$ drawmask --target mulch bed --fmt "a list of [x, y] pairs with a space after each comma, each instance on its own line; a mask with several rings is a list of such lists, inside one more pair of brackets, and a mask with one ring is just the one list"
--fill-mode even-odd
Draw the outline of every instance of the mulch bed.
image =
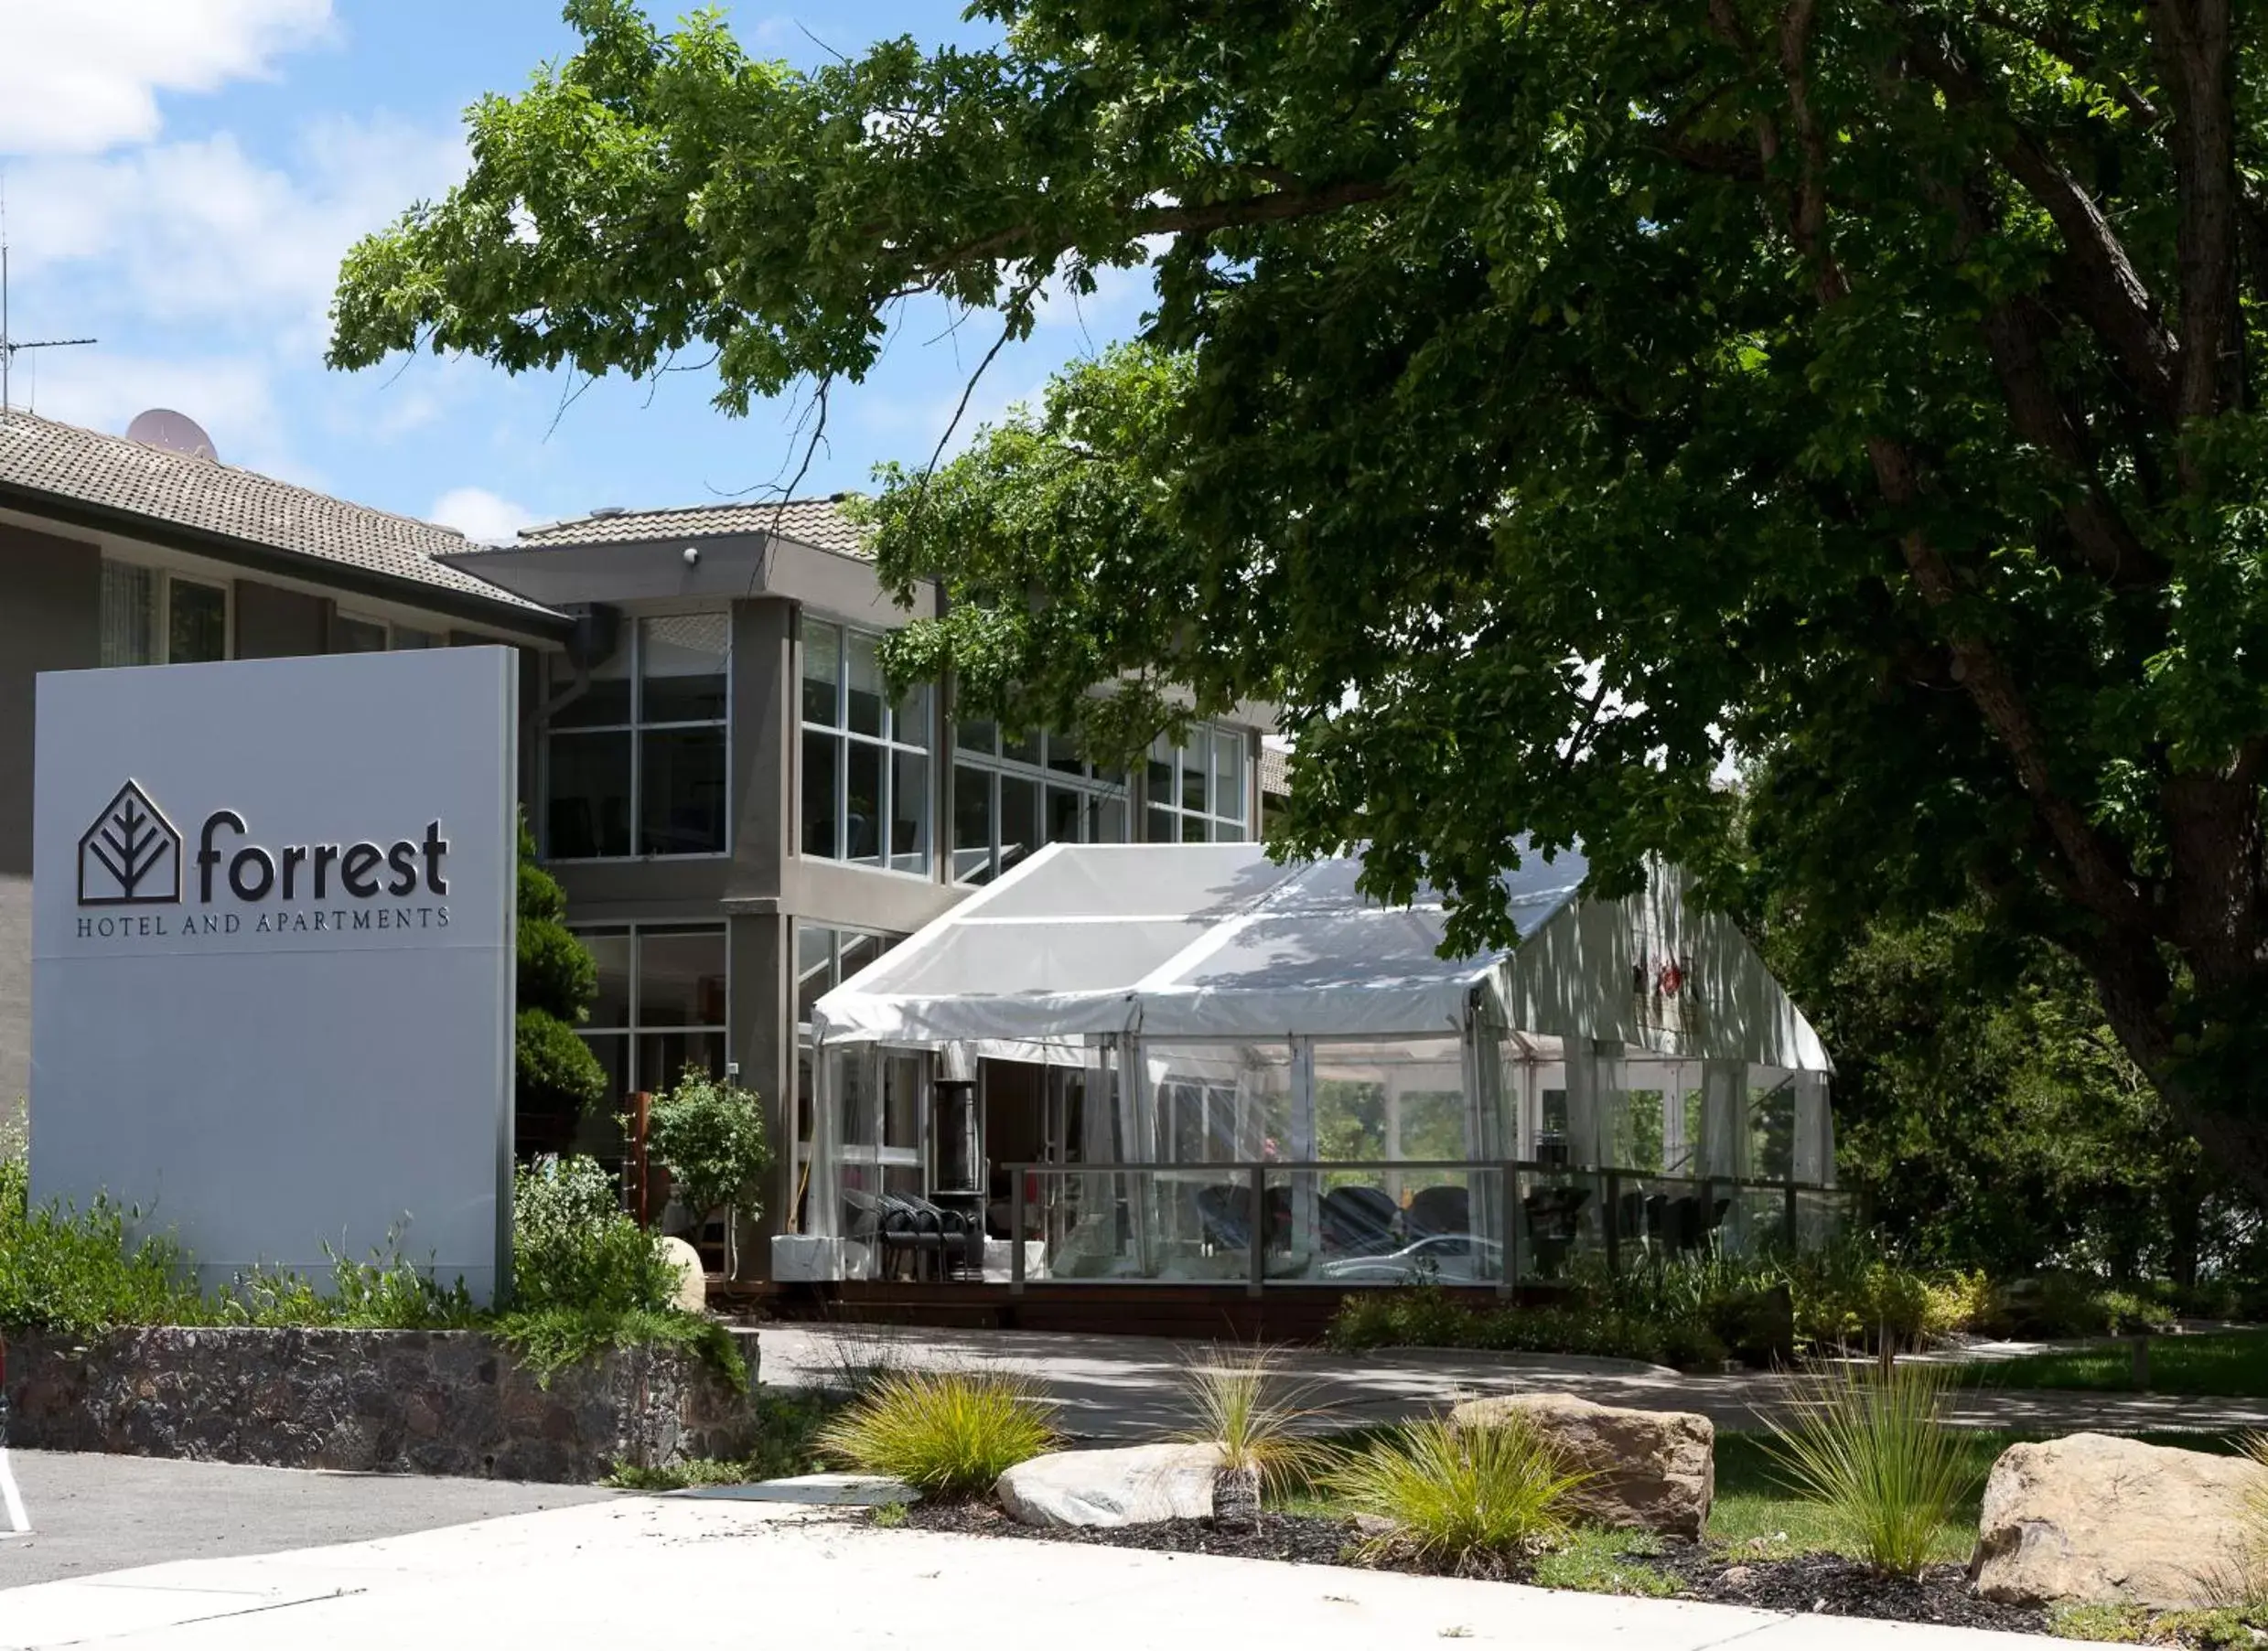
[[[1917, 1582], [1879, 1577], [1854, 1560], [1833, 1554], [1808, 1554], [1784, 1559], [1729, 1557], [1700, 1546], [1671, 1544], [1658, 1555], [1628, 1554], [1625, 1561], [1656, 1568], [1678, 1584], [1678, 1596], [1771, 1611], [1873, 1618], [2037, 1634], [2048, 1632], [2043, 1612], [1986, 1601], [1972, 1592], [1960, 1566], [1935, 1566]], [[1360, 1564], [1415, 1573], [1433, 1573], [1425, 1567], [1388, 1558], [1373, 1561], [1360, 1558], [1361, 1537], [1347, 1521], [1321, 1517], [1267, 1513], [1250, 1534], [1222, 1533], [1209, 1520], [1181, 1520], [1118, 1528], [1038, 1528], [1020, 1525], [987, 1503], [922, 1503], [908, 1507], [906, 1525], [916, 1529], [1310, 1564]], [[1529, 1573], [1522, 1567], [1496, 1574], [1493, 1580], [1527, 1581]]]

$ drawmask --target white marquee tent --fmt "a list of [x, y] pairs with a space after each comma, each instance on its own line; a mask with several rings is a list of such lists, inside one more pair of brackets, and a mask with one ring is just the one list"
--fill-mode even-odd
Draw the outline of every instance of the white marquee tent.
[[[1640, 1242], [1674, 1228], [1678, 1186], [1715, 1233], [1750, 1181], [1817, 1190], [1833, 1182], [1827, 1056], [1812, 1029], [1728, 919], [1688, 909], [1674, 869], [1623, 901], [1583, 899], [1580, 857], [1529, 855], [1505, 880], [1521, 942], [1515, 949], [1445, 960], [1438, 899], [1387, 909], [1358, 894], [1352, 857], [1279, 865], [1248, 844], [1051, 845], [821, 999], [812, 1014], [815, 1114], [802, 1231], [855, 1273], [861, 1215], [879, 1198], [920, 1201], [969, 1176], [982, 1140], [946, 1142], [929, 1096], [995, 1060], [1045, 1066], [1072, 1100], [1055, 1163], [1032, 1169], [1029, 1198], [1048, 1211], [1033, 1261], [1062, 1278], [1225, 1277], [1243, 1263], [1223, 1185], [1278, 1209], [1269, 1278], [1349, 1278], [1400, 1265], [1366, 1259], [1384, 1242], [1463, 1243], [1456, 1265], [1501, 1270], [1500, 1246], [1536, 1238], [1503, 1217], [1525, 1183], [1499, 1184], [1494, 1170], [1595, 1174], [1586, 1229], [1595, 1239], [1622, 1222]], [[1638, 1202], [1618, 1210], [1596, 1171], [1628, 1174]], [[1005, 1220], [979, 1185], [976, 1219]], [[1707, 1198], [1710, 1177], [1736, 1195]]]

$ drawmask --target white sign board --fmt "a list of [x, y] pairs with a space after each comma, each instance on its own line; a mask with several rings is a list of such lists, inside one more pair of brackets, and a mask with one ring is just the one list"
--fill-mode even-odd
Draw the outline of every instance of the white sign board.
[[31, 1177], [34, 1200], [109, 1198], [141, 1210], [137, 1230], [175, 1234], [209, 1287], [257, 1262], [328, 1281], [327, 1249], [359, 1261], [385, 1245], [489, 1301], [509, 1252], [514, 945], [516, 662], [511, 649], [484, 648], [50, 673], [38, 678], [35, 777]]

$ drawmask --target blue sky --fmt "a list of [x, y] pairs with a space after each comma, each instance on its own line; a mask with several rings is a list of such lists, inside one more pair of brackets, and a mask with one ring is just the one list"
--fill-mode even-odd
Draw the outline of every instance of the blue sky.
[[[708, 405], [712, 385], [687, 372], [656, 386], [615, 380], [590, 388], [564, 411], [558, 378], [511, 378], [478, 362], [424, 358], [348, 377], [323, 369], [324, 314], [339, 255], [352, 240], [462, 175], [461, 111], [486, 91], [511, 91], [573, 42], [553, 0], [0, 0], [0, 149], [13, 252], [14, 334], [21, 339], [97, 334], [99, 347], [19, 355], [15, 399], [48, 416], [118, 433], [145, 406], [169, 405], [204, 423], [225, 461], [498, 539], [520, 525], [610, 505], [696, 504], [788, 479], [801, 454], [785, 405], [731, 421]], [[981, 320], [953, 338], [942, 310], [908, 315], [876, 375], [833, 397], [830, 447], [817, 456], [802, 492], [861, 487], [878, 459], [926, 459], [991, 336]], [[749, 4], [724, 8], [748, 49], [808, 64], [827, 46], [845, 52], [903, 32], [928, 43], [978, 38], [953, 4], [836, 2], [802, 12]], [[977, 390], [960, 434], [1037, 391], [1054, 368], [1137, 326], [1148, 286], [1130, 273], [1079, 305], [1053, 304], [1032, 341], [1004, 352]]]

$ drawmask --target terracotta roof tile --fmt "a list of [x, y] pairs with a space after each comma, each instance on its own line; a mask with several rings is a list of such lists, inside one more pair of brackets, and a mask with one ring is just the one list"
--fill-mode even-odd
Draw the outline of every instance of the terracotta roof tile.
[[549, 611], [434, 558], [464, 551], [468, 541], [454, 530], [337, 499], [254, 472], [13, 411], [0, 425], [0, 481], [64, 500], [113, 509], [271, 549], [492, 601], [502, 606], [541, 613]]
[[543, 524], [521, 531], [519, 540], [523, 546], [629, 543], [772, 533], [827, 551], [859, 556], [867, 555], [866, 532], [847, 520], [839, 496], [783, 501], [710, 505], [595, 515]]

